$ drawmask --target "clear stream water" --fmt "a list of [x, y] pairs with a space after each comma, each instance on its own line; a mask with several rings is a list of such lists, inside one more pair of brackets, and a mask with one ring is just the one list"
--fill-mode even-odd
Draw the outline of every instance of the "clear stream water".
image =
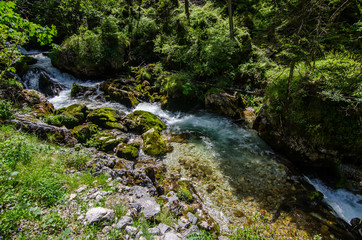
[[[288, 177], [286, 168], [277, 161], [277, 157], [268, 145], [261, 140], [255, 131], [241, 128], [225, 118], [217, 116], [201, 111], [195, 114], [176, 113], [162, 110], [158, 104], [141, 103], [134, 110], [117, 103], [100, 103], [93, 97], [85, 99], [70, 99], [70, 89], [73, 83], [89, 86], [97, 86], [98, 81], [81, 81], [68, 74], [62, 72], [52, 66], [49, 58], [40, 53], [33, 52], [32, 54], [39, 62], [31, 67], [45, 70], [53, 81], [63, 84], [66, 88], [58, 96], [49, 99], [56, 109], [76, 103], [86, 104], [90, 108], [111, 107], [127, 113], [136, 110], [145, 110], [153, 113], [163, 120], [168, 126], [165, 135], [175, 150], [165, 156], [163, 161], [171, 169], [169, 174], [176, 174], [191, 181], [209, 209], [214, 219], [224, 223], [224, 227], [246, 221], [246, 217], [258, 212], [266, 215], [275, 213], [279, 205], [294, 189], [293, 181]], [[306, 178], [316, 189], [324, 194], [326, 202], [332, 207], [338, 216], [348, 222], [355, 217], [362, 218], [362, 196], [353, 194], [343, 189], [337, 190], [331, 189], [318, 179]], [[31, 70], [25, 77], [29, 88], [37, 89], [37, 83], [39, 76]]]

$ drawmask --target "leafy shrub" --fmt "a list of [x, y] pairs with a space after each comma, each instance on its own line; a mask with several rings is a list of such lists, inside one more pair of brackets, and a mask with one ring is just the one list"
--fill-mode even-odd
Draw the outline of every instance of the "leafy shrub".
[[63, 163], [66, 166], [64, 167], [71, 168], [80, 169], [84, 167], [89, 160], [91, 159], [91, 155], [85, 151], [83, 150], [79, 150], [81, 151], [69, 152], [65, 152], [60, 155], [62, 155]]
[[294, 129], [299, 135], [304, 137], [313, 144], [320, 145], [339, 150], [348, 155], [358, 154], [361, 148], [362, 150], [361, 131], [356, 130], [360, 128], [362, 111], [361, 106], [361, 87], [362, 83], [361, 68], [359, 61], [352, 56], [344, 54], [330, 54], [326, 58], [316, 61], [314, 69], [310, 66], [304, 63], [300, 63], [296, 68], [293, 77], [290, 95], [289, 108], [287, 113], [283, 113], [286, 102], [287, 83], [289, 75], [289, 69], [280, 68], [268, 71], [273, 77], [266, 90], [266, 112], [270, 120], [277, 125], [281, 117], [284, 117], [286, 123]]
[[228, 22], [221, 15], [219, 9], [213, 8], [211, 4], [207, 4], [203, 7], [193, 7], [190, 19], [190, 24], [188, 24], [183, 14], [180, 14], [173, 18], [173, 32], [168, 35], [160, 34], [155, 41], [155, 51], [160, 53], [164, 56], [163, 60], [167, 66], [177, 70], [181, 69], [190, 71], [195, 75], [199, 77], [212, 77], [219, 76], [230, 73], [234, 68], [240, 64], [243, 58], [247, 58], [250, 51], [251, 44], [249, 36], [246, 31], [238, 28], [235, 29], [235, 40], [229, 39], [229, 29]]
[[9, 119], [13, 117], [13, 107], [11, 103], [11, 102], [4, 100], [0, 100], [0, 120], [4, 120]]

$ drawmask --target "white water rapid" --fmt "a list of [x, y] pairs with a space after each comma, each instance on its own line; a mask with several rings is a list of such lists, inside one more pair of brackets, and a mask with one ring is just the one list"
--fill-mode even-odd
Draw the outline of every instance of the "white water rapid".
[[[168, 134], [174, 136], [187, 135], [183, 137], [185, 141], [171, 141], [174, 150], [162, 160], [176, 173], [193, 181], [197, 189], [205, 198], [205, 203], [216, 204], [220, 211], [214, 214], [214, 218], [224, 218], [222, 211], [227, 215], [240, 211], [240, 215], [256, 212], [269, 206], [277, 207], [284, 197], [294, 187], [288, 181], [285, 167], [278, 163], [273, 151], [260, 139], [254, 131], [244, 129], [234, 124], [230, 120], [203, 112], [195, 114], [175, 113], [162, 110], [158, 104], [141, 103], [134, 109], [129, 109], [120, 104], [109, 102], [103, 103], [92, 97], [85, 99], [71, 99], [70, 94], [70, 88], [74, 82], [87, 86], [97, 87], [97, 81], [82, 81], [60, 71], [52, 66], [49, 58], [41, 53], [35, 52], [27, 52], [39, 61], [32, 68], [42, 69], [50, 76], [52, 80], [60, 83], [66, 87], [58, 96], [49, 99], [56, 109], [76, 103], [86, 104], [89, 108], [110, 107], [128, 113], [134, 110], [145, 110], [153, 113], [162, 119], [168, 126]], [[362, 218], [362, 196], [352, 194], [343, 189], [334, 191], [330, 189], [317, 179], [308, 179], [311, 184], [315, 186], [317, 190], [323, 193], [326, 201], [334, 210], [338, 216], [348, 222], [355, 217]], [[35, 74], [26, 76], [31, 84], [27, 87], [37, 89], [37, 81], [39, 77]]]

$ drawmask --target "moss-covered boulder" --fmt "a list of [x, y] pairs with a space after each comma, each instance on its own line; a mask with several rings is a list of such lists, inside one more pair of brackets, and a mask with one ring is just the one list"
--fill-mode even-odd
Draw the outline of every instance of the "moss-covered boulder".
[[152, 156], [159, 156], [165, 154], [167, 149], [166, 145], [161, 136], [158, 130], [154, 128], [152, 128], [146, 132], [142, 135], [143, 142], [142, 149], [145, 154]]
[[83, 124], [85, 121], [87, 112], [87, 108], [85, 105], [79, 104], [73, 104], [73, 105], [56, 110], [54, 114], [53, 115], [49, 115], [44, 118], [44, 121], [49, 124], [56, 126], [64, 126], [70, 129]]
[[98, 125], [103, 128], [108, 129], [114, 129], [125, 130], [125, 127], [122, 125], [121, 120], [124, 115], [126, 115], [122, 112], [119, 112], [118, 110], [110, 108], [99, 108], [101, 109], [96, 109], [90, 112], [87, 117], [87, 120]]
[[123, 158], [127, 160], [136, 160], [139, 154], [139, 151], [137, 147], [132, 144], [128, 144], [122, 143], [118, 145], [116, 150], [116, 154], [118, 157]]
[[166, 125], [152, 113], [145, 111], [138, 110], [126, 116], [125, 120], [125, 124], [128, 129], [137, 133], [141, 134], [153, 128], [158, 131], [163, 131], [166, 127]]
[[246, 106], [246, 102], [241, 95], [231, 95], [220, 89], [211, 89], [206, 93], [205, 100], [205, 108], [210, 112], [216, 113], [226, 117], [228, 117], [236, 119], [242, 118], [242, 111], [245, 107]]
[[106, 132], [100, 132], [92, 137], [87, 143], [86, 145], [90, 147], [94, 147], [101, 151], [107, 152], [111, 152], [115, 148], [121, 143], [125, 140], [120, 136], [116, 136], [110, 133]]
[[111, 79], [104, 82], [100, 85], [101, 90], [105, 92], [109, 99], [120, 103], [128, 107], [135, 107], [139, 102], [137, 98], [139, 94], [135, 87], [133, 87], [134, 83], [132, 81], [124, 79]]
[[74, 137], [80, 142], [82, 143], [86, 143], [92, 136], [98, 133], [98, 129], [97, 125], [88, 123], [76, 127], [72, 130], [70, 131], [72, 132]]
[[23, 56], [21, 60], [17, 61], [14, 65], [15, 69], [16, 69], [16, 73], [21, 77], [27, 73], [29, 69], [29, 65], [32, 65], [37, 63], [37, 60], [35, 58], [28, 56]]

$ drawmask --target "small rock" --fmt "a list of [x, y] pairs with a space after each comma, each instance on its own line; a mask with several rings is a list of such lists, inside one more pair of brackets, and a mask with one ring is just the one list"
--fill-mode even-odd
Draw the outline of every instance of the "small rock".
[[168, 225], [161, 223], [160, 223], [157, 228], [160, 230], [161, 235], [163, 235], [167, 232], [171, 230], [171, 229]]
[[150, 234], [155, 235], [160, 235], [160, 229], [156, 227], [152, 228], [149, 228], [148, 231]]
[[111, 227], [109, 226], [105, 226], [102, 230], [103, 235], [104, 234], [107, 234], [111, 229]]
[[87, 189], [87, 185], [81, 185], [78, 189], [73, 192], [79, 193]]
[[193, 233], [199, 233], [201, 232], [197, 226], [194, 225], [192, 226], [188, 229], [185, 231], [184, 236], [187, 236]]
[[199, 225], [200, 227], [206, 230], [211, 230], [212, 228], [206, 221], [202, 221]]
[[220, 236], [219, 235], [218, 240], [229, 240], [229, 238], [224, 236]]
[[77, 194], [70, 194], [69, 200], [72, 201], [77, 197]]
[[103, 199], [103, 196], [99, 195], [98, 194], [95, 198], [96, 201], [101, 201], [99, 200]]
[[100, 207], [95, 207], [97, 208], [93, 208], [89, 209], [86, 215], [85, 219], [87, 224], [90, 224], [103, 221], [109, 221], [113, 219], [114, 219], [115, 215], [114, 211], [112, 210]]
[[183, 216], [178, 220], [178, 225], [182, 228], [188, 228], [190, 225], [190, 221], [186, 218]]
[[126, 227], [127, 226], [132, 225], [134, 222], [132, 218], [127, 216], [123, 217], [122, 217], [118, 222], [115, 228], [118, 229], [125, 229]]
[[164, 240], [181, 240], [182, 238], [182, 236], [181, 236], [175, 232], [167, 232], [163, 237]]
[[129, 235], [134, 236], [135, 236], [138, 230], [136, 227], [128, 226], [125, 228], [125, 230]]
[[195, 215], [190, 212], [186, 214], [188, 215], [187, 216], [190, 222], [194, 225], [196, 225], [196, 224], [198, 220], [198, 219]]

